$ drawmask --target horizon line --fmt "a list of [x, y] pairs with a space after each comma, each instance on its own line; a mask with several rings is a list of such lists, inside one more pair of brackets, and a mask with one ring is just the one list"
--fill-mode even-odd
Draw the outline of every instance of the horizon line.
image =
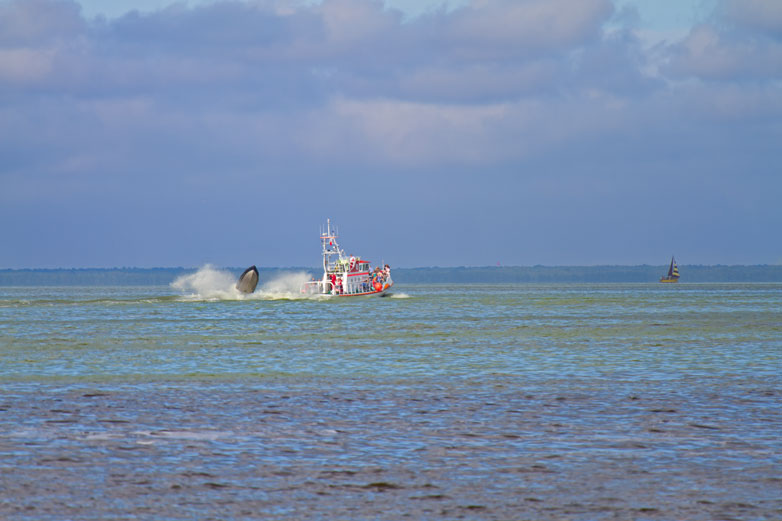
[[[542, 264], [528, 265], [457, 265], [447, 266], [441, 265], [415, 266], [409, 267], [401, 266], [391, 269], [402, 269], [406, 270], [421, 269], [469, 269], [542, 268], [604, 268], [608, 267], [623, 268], [665, 266], [669, 263], [657, 264], [556, 264], [546, 265]], [[47, 267], [0, 268], [0, 271], [87, 271], [91, 270], [100, 271], [135, 270], [199, 270], [208, 266], [218, 269], [245, 269], [241, 266], [217, 266], [210, 263], [195, 267], [175, 266], [157, 266], [145, 267], [141, 266], [87, 267]], [[719, 263], [715, 264], [679, 264], [680, 267], [782, 267], [782, 263], [728, 264]], [[320, 266], [256, 266], [260, 270], [319, 270]]]

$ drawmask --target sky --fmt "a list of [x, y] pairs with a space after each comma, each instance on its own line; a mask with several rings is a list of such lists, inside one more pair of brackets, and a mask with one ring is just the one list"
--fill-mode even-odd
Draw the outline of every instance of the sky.
[[348, 253], [399, 267], [666, 264], [673, 254], [681, 264], [781, 264], [782, 253], [782, 2], [771, 0], [469, 0], [445, 2], [401, 0], [278, 0], [192, 1], [0, 0], [0, 268], [41, 268], [199, 266], [317, 266], [320, 261], [319, 228], [329, 218], [339, 225], [341, 243]]

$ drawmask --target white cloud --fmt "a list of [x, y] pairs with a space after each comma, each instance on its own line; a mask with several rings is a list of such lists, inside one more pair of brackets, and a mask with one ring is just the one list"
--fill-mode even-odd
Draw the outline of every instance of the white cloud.
[[71, 38], [84, 30], [86, 23], [81, 17], [79, 5], [71, 0], [54, 1], [50, 0], [13, 0], [0, 3], [0, 45], [41, 47], [63, 39]]
[[561, 49], [580, 44], [587, 40], [598, 37], [600, 26], [612, 15], [613, 7], [610, 0], [584, 0], [576, 2], [565, 0], [474, 0], [468, 7], [456, 10], [449, 17], [448, 30], [456, 43], [468, 44], [479, 47], [487, 46], [497, 52], [501, 49], [505, 52], [526, 49]]
[[[70, 96], [79, 101], [77, 113], [85, 115], [84, 132], [119, 132], [125, 142], [147, 144], [150, 132], [163, 140], [199, 142], [206, 124], [236, 125], [236, 132], [211, 141], [233, 155], [237, 151], [230, 143], [241, 135], [257, 136], [257, 147], [275, 156], [312, 153], [322, 157], [376, 157], [396, 165], [504, 162], [617, 128], [658, 101], [667, 85], [647, 76], [664, 55], [674, 78], [692, 76], [703, 78], [776, 77], [781, 50], [774, 42], [738, 39], [709, 25], [698, 26], [679, 44], [651, 52], [628, 32], [600, 29], [613, 12], [608, 0], [480, 0], [406, 21], [378, 0], [330, 0], [280, 11], [278, 2], [219, 2], [189, 8], [182, 5], [148, 13], [132, 13], [115, 20], [88, 22], [80, 19], [75, 4], [51, 0], [15, 1], [4, 5], [0, 25], [26, 27], [0, 46], [0, 75], [21, 101], [17, 111], [40, 96]], [[27, 93], [20, 85], [36, 82], [37, 93]], [[22, 39], [33, 47], [19, 47]], [[673, 90], [663, 97], [677, 98]], [[746, 105], [734, 104], [733, 112]]]
[[757, 29], [771, 33], [778, 37], [782, 37], [782, 3], [777, 0], [723, 0], [722, 11], [723, 15], [728, 19], [740, 25], [753, 29]]
[[37, 83], [45, 79], [50, 73], [52, 69], [53, 54], [53, 50], [44, 50], [24, 48], [16, 48], [4, 49], [0, 48], [0, 82], [9, 84], [26, 85]]
[[398, 30], [401, 19], [401, 13], [390, 12], [385, 10], [382, 0], [326, 0], [318, 10], [322, 17], [327, 33], [326, 38], [332, 45], [336, 45], [340, 48], [347, 46], [360, 46], [369, 41], [382, 39]]
[[[479, 0], [406, 18], [375, 0], [353, 0], [295, 3], [264, 1], [193, 4], [105, 19], [80, 18], [77, 4], [63, 0], [6, 0], [0, 7], [0, 193], [4, 205], [25, 204], [32, 215], [59, 200], [125, 201], [155, 196], [181, 210], [185, 200], [225, 200], [224, 212], [244, 211], [234, 202], [240, 198], [253, 212], [286, 213], [290, 208], [280, 202], [291, 196], [312, 214], [327, 210], [338, 182], [359, 177], [358, 192], [371, 183], [383, 184], [386, 200], [398, 202], [400, 220], [431, 215], [429, 195], [448, 183], [449, 194], [436, 199], [441, 214], [464, 211], [463, 201], [485, 201], [475, 209], [477, 222], [490, 216], [521, 220], [546, 214], [563, 224], [582, 217], [575, 212], [607, 212], [590, 222], [611, 222], [612, 201], [632, 214], [631, 204], [663, 176], [685, 185], [699, 204], [691, 205], [688, 197], [666, 194], [665, 201], [683, 211], [707, 212], [710, 202], [695, 192], [718, 175], [728, 175], [726, 185], [746, 195], [766, 180], [766, 172], [778, 167], [780, 43], [769, 28], [725, 10], [681, 37], [649, 45], [624, 25], [608, 26], [613, 6], [606, 0]], [[755, 185], [733, 172], [759, 171]], [[370, 197], [348, 202], [374, 211]], [[646, 223], [623, 215], [628, 227]]]
[[693, 76], [705, 79], [735, 80], [740, 81], [762, 79], [782, 79], [782, 42], [756, 37], [748, 37], [743, 33], [736, 33], [728, 31], [721, 31], [712, 25], [701, 25], [694, 28], [682, 42], [671, 46], [671, 71], [678, 75]]

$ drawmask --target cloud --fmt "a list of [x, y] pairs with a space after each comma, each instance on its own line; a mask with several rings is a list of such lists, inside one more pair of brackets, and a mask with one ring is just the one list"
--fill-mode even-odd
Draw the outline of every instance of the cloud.
[[12, 48], [8, 49], [0, 49], [0, 81], [12, 85], [26, 85], [38, 83], [47, 78], [52, 71], [53, 53], [47, 50], [40, 50], [24, 48]]
[[689, 77], [709, 81], [749, 82], [778, 81], [782, 76], [782, 4], [773, 0], [722, 0], [710, 21], [695, 25], [681, 41], [672, 43], [667, 50], [667, 72], [674, 78]]
[[322, 4], [318, 9], [325, 31], [324, 37], [329, 44], [337, 49], [350, 52], [357, 46], [384, 40], [390, 35], [394, 34], [399, 27], [402, 17], [401, 12], [385, 11], [383, 3], [379, 0], [330, 0]]
[[721, 9], [721, 13], [728, 21], [750, 30], [759, 30], [764, 32], [777, 38], [782, 38], [782, 4], [775, 0], [724, 0]]
[[[38, 100], [67, 95], [83, 130], [95, 132], [97, 141], [110, 136], [123, 143], [144, 142], [149, 134], [175, 142], [180, 139], [200, 140], [192, 128], [203, 128], [202, 121], [234, 121], [241, 135], [255, 135], [263, 148], [273, 128], [284, 129], [287, 135], [301, 134], [318, 143], [314, 134], [326, 127], [340, 137], [355, 136], [387, 160], [410, 164], [420, 159], [428, 163], [453, 155], [445, 137], [473, 146], [458, 157], [511, 157], [495, 144], [506, 125], [501, 107], [534, 107], [528, 99], [548, 94], [574, 73], [570, 52], [599, 42], [600, 25], [611, 13], [611, 4], [605, 0], [590, 0], [569, 5], [562, 0], [481, 1], [450, 11], [435, 11], [410, 21], [375, 0], [328, 0], [320, 4], [282, 10], [276, 2], [220, 2], [189, 9], [179, 4], [151, 13], [132, 12], [115, 19], [82, 20], [76, 4], [62, 0], [10, 1], [3, 10], [3, 25], [27, 28], [0, 47], [0, 75], [20, 99], [30, 102], [37, 98], [22, 91], [23, 87], [36, 87]], [[287, 148], [291, 154], [318, 149], [295, 138], [285, 143], [271, 139], [273, 154]], [[400, 154], [394, 145], [407, 144], [408, 154]]]
[[701, 25], [694, 28], [682, 42], [672, 46], [670, 56], [670, 72], [677, 76], [690, 76], [710, 80], [769, 80], [782, 78], [782, 42], [740, 32], [722, 31], [712, 25]]
[[[282, 222], [283, 227], [321, 219], [326, 212], [376, 214], [380, 208], [402, 228], [426, 222], [430, 236], [438, 236], [451, 220], [469, 215], [475, 228], [517, 233], [509, 223], [531, 223], [529, 250], [546, 251], [546, 233], [563, 243], [574, 236], [568, 225], [577, 222], [580, 230], [606, 230], [597, 242], [606, 250], [635, 224], [640, 234], [657, 237], [656, 227], [676, 212], [697, 220], [722, 222], [723, 192], [713, 187], [715, 176], [724, 176], [719, 186], [748, 200], [781, 189], [771, 174], [778, 169], [780, 50], [776, 2], [724, 2], [714, 15], [678, 39], [645, 44], [637, 16], [627, 7], [617, 15], [609, 0], [475, 0], [409, 17], [377, 0], [326, 0], [322, 2], [218, 1], [191, 7], [177, 2], [156, 11], [86, 19], [72, 0], [7, 0], [0, 4], [0, 222], [27, 215], [31, 227], [56, 211], [75, 228], [94, 218], [138, 238], [148, 232], [168, 258], [148, 262], [191, 265], [219, 258], [177, 259], [176, 251], [194, 252], [188, 218], [209, 230], [225, 232], [226, 251], [249, 253], [252, 247], [233, 235], [234, 220]], [[768, 210], [768, 224], [752, 222], [750, 212], [729, 217], [760, 230], [782, 225], [778, 211]], [[487, 236], [485, 248], [526, 260], [520, 248], [492, 243]], [[662, 182], [685, 188], [687, 193], [667, 190], [661, 200], [652, 193]], [[421, 241], [433, 264], [440, 250]], [[552, 251], [548, 262], [565, 262], [563, 250]], [[168, 215], [165, 238], [154, 225]], [[605, 226], [622, 221], [614, 236]], [[374, 234], [370, 218], [363, 229]], [[276, 263], [297, 263], [280, 256]], [[752, 170], [751, 180], [737, 174]]]
[[38, 48], [77, 36], [85, 30], [86, 22], [81, 18], [79, 5], [74, 2], [65, 0], [61, 1], [43, 0], [15, 0], [0, 3], [0, 45]]
[[476, 49], [502, 55], [520, 52], [561, 50], [599, 37], [599, 27], [612, 15], [613, 7], [609, 0], [586, 0], [579, 2], [564, 0], [553, 0], [545, 2], [537, 0], [476, 0], [466, 7], [455, 11], [446, 22], [446, 34], [450, 36], [449, 40], [464, 50], [465, 54], [474, 54]]
[[566, 8], [567, 0], [481, 1], [450, 12], [438, 11], [405, 23], [400, 12], [386, 9], [378, 0], [329, 0], [317, 5], [281, 11], [275, 2], [219, 2], [189, 9], [180, 4], [152, 13], [131, 12], [117, 19], [90, 23], [79, 18], [77, 5], [63, 0], [37, 0], [30, 2], [15, 0], [5, 5], [2, 21], [20, 35], [5, 44], [4, 49], [25, 47], [13, 43], [32, 39], [37, 47], [59, 52], [62, 61], [79, 62], [93, 75], [113, 88], [135, 82], [138, 86], [163, 87], [178, 79], [180, 83], [209, 81], [218, 85], [258, 81], [270, 75], [287, 75], [287, 79], [342, 91], [349, 89], [375, 91], [385, 83], [398, 84], [411, 72], [442, 71], [443, 67], [458, 69], [492, 62], [524, 67], [528, 64], [512, 60], [563, 52], [598, 38], [601, 25], [612, 10], [608, 0], [586, 0]]

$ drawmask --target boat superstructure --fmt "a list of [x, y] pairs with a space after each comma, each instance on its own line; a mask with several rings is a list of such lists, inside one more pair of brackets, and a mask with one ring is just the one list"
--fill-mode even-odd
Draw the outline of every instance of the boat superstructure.
[[320, 236], [322, 251], [322, 260], [323, 276], [318, 280], [313, 280], [306, 283], [302, 289], [303, 293], [315, 295], [324, 295], [342, 297], [371, 296], [384, 296], [393, 285], [388, 264], [383, 268], [377, 268], [373, 270], [369, 261], [345, 253], [338, 243], [338, 232], [328, 219], [325, 227], [321, 227]]
[[680, 276], [677, 264], [674, 257], [672, 257], [668, 272], [666, 276], [660, 278], [660, 283], [675, 283], [679, 281]]

